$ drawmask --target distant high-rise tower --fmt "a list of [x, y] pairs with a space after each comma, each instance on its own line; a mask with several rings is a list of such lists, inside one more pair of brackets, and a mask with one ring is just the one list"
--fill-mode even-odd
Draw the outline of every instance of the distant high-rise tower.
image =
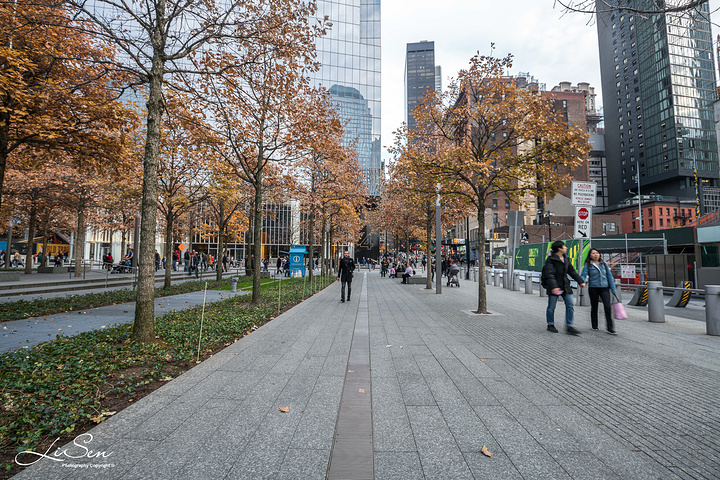
[[407, 44], [405, 74], [406, 123], [410, 129], [414, 129], [416, 125], [415, 119], [413, 115], [414, 108], [422, 101], [424, 95], [430, 90], [436, 90], [438, 81], [436, 71], [434, 49], [434, 42], [430, 41], [424, 41], [420, 42]]
[[322, 63], [320, 70], [314, 74], [314, 83], [328, 89], [333, 100], [339, 108], [341, 119], [345, 124], [344, 144], [355, 145], [357, 154], [370, 195], [378, 195], [381, 172], [381, 39], [380, 0], [322, 0], [318, 2], [318, 18], [327, 17], [333, 25], [326, 36], [317, 39], [318, 60]]
[[[608, 185], [609, 203], [617, 204], [629, 196], [631, 189], [636, 195], [639, 181], [642, 196], [650, 194], [695, 198], [695, 166], [700, 190], [703, 185], [718, 186], [718, 150], [713, 119], [713, 103], [717, 97], [712, 44], [709, 8], [706, 2], [694, 10], [677, 14], [637, 15], [622, 9], [605, 11], [597, 17], [605, 129], [605, 142], [608, 178], [613, 179]], [[654, 7], [652, 0], [619, 0], [615, 2], [646, 10]]]

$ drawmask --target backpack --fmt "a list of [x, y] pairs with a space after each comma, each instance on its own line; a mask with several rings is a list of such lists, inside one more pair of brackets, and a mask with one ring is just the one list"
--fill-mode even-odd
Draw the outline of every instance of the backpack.
[[543, 268], [541, 272], [541, 276], [540, 283], [542, 288], [547, 288], [547, 282], [545, 274], [544, 275], [546, 264]]

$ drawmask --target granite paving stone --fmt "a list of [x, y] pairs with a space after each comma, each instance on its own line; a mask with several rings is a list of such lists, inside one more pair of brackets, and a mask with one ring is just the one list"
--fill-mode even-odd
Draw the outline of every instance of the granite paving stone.
[[[649, 324], [644, 309], [628, 308], [630, 318], [618, 322], [619, 336], [589, 331], [589, 308], [576, 306], [576, 323], [583, 333], [580, 337], [547, 333], [544, 318], [546, 299], [488, 285], [488, 306], [493, 315], [468, 314], [477, 307], [477, 283], [464, 282], [461, 288], [443, 289], [443, 294], [380, 277], [378, 270], [355, 276], [353, 301], [340, 304], [337, 283], [304, 301], [91, 430], [92, 448], [112, 452], [113, 467], [70, 469], [44, 459], [17, 475], [18, 479], [135, 478], [254, 479], [323, 479], [327, 476], [334, 438], [349, 433], [337, 426], [342, 389], [349, 387], [372, 406], [371, 418], [347, 417], [370, 426], [363, 444], [373, 446], [375, 478], [382, 479], [663, 479], [720, 479], [720, 338], [704, 335], [704, 323], [667, 313], [665, 324]], [[370, 374], [361, 387], [347, 369], [357, 316], [367, 314]], [[359, 302], [364, 287], [367, 292], [367, 308]], [[85, 459], [84, 464], [99, 464], [99, 459]], [[484, 444], [493, 457], [480, 453]], [[287, 414], [277, 408], [289, 406]]]

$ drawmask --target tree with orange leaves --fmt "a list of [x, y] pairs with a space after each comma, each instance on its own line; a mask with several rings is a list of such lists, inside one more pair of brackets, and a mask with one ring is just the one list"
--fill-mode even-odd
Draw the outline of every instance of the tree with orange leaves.
[[92, 158], [101, 163], [117, 157], [122, 148], [117, 133], [133, 126], [135, 115], [116, 101], [120, 93], [118, 83], [124, 76], [92, 63], [96, 61], [114, 61], [114, 52], [89, 35], [76, 31], [80, 24], [74, 20], [66, 5], [42, 0], [38, 2], [0, 2], [0, 206], [3, 199], [3, 187], [6, 171], [12, 162], [18, 163], [18, 167], [26, 171], [28, 167], [41, 168], [47, 166], [36, 161], [41, 156], [28, 154], [27, 146], [76, 158]]
[[[253, 257], [257, 265], [262, 257], [262, 206], [273, 177], [280, 177], [287, 166], [301, 156], [303, 146], [317, 135], [312, 99], [313, 95], [307, 74], [318, 67], [315, 63], [303, 63], [314, 56], [313, 46], [300, 43], [275, 49], [264, 46], [247, 50], [244, 54], [255, 62], [242, 69], [212, 80], [204, 90], [204, 105], [213, 117], [211, 148], [219, 162], [223, 163], [234, 178], [249, 185], [252, 190], [250, 222], [252, 226]], [[253, 268], [252, 303], [260, 303], [260, 268]]]
[[[425, 143], [422, 155], [409, 155], [416, 170], [422, 174], [430, 176], [441, 185], [441, 193], [446, 198], [454, 198], [473, 206], [477, 214], [479, 225], [479, 245], [485, 245], [485, 207], [487, 199], [499, 193], [520, 205], [527, 193], [553, 194], [570, 181], [569, 175], [559, 172], [569, 172], [586, 160], [589, 147], [586, 134], [578, 128], [566, 124], [554, 110], [552, 100], [530, 89], [520, 88], [513, 79], [505, 76], [505, 71], [512, 67], [512, 56], [497, 58], [476, 55], [471, 60], [468, 68], [459, 72], [458, 78], [444, 94], [428, 94], [415, 111], [418, 127], [415, 132], [409, 132], [404, 143], [409, 150]], [[480, 262], [477, 314], [487, 313], [484, 262]]]

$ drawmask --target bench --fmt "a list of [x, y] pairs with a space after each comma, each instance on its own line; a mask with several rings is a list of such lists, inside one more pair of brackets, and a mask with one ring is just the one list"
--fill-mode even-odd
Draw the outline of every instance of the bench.
[[[426, 285], [427, 280], [427, 276], [419, 276], [415, 275], [408, 278], [408, 284], [411, 284]], [[400, 280], [402, 281], [402, 276], [399, 276]]]

